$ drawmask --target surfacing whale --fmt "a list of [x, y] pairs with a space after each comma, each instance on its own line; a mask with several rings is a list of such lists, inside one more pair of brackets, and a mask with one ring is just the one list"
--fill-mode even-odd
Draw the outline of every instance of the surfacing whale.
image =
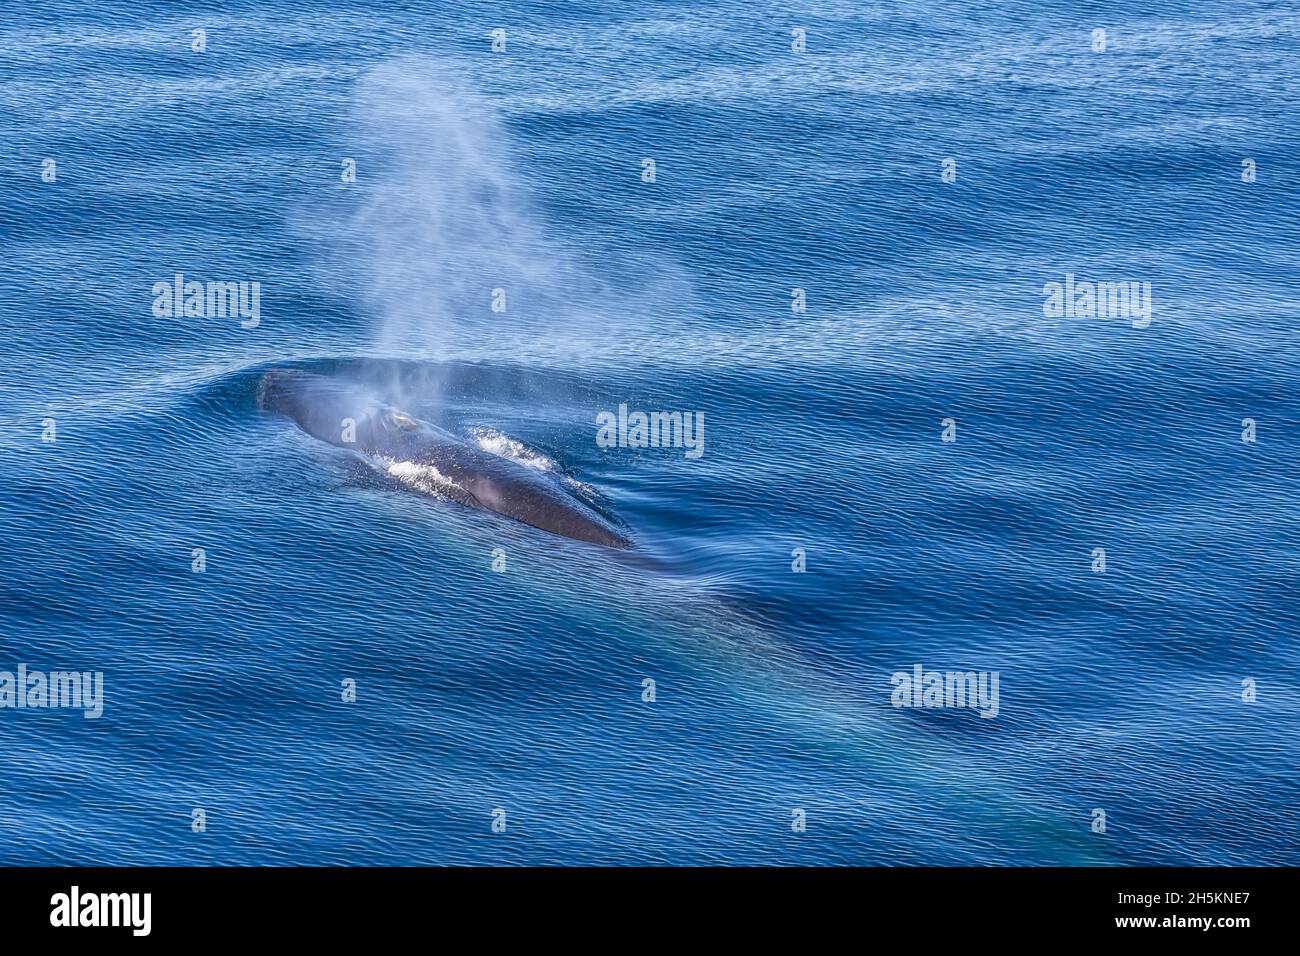
[[271, 370], [264, 375], [258, 387], [258, 404], [262, 409], [291, 418], [303, 431], [320, 440], [359, 453], [392, 474], [415, 475], [419, 484], [462, 504], [492, 511], [555, 534], [616, 549], [630, 549], [631, 541], [590, 508], [545, 475], [514, 460], [491, 454], [432, 424], [415, 419], [376, 398], [361, 387], [316, 374], [293, 370]]

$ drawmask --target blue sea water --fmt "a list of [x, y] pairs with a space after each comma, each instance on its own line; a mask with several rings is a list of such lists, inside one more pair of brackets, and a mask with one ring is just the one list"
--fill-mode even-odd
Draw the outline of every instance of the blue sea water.
[[[1299, 336], [1300, 14], [1291, 3], [952, 2], [364, 4], [257, 2], [9, 5], [0, 19], [0, 542], [0, 669], [102, 671], [103, 714], [0, 708], [0, 862], [12, 864], [1300, 864]], [[623, 556], [375, 480], [354, 458], [257, 409], [257, 381], [282, 366], [364, 381], [414, 413], [571, 476], [633, 533], [637, 549]], [[595, 416], [619, 408], [703, 412], [706, 450], [599, 447]], [[923, 669], [998, 673], [998, 713], [894, 706], [892, 675]], [[1152, 319], [1047, 315], [1044, 286], [1066, 278], [1150, 282]], [[258, 282], [258, 318], [155, 315], [156, 283], [187, 280]]]

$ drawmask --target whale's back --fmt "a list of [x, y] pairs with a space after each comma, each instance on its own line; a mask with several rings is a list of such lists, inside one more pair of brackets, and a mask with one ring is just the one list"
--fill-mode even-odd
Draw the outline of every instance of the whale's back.
[[358, 452], [409, 486], [489, 510], [552, 533], [608, 547], [630, 549], [631, 541], [610, 523], [547, 476], [516, 461], [490, 453], [433, 424], [410, 417], [356, 385], [297, 370], [271, 370], [264, 375], [258, 387], [258, 405], [265, 410], [290, 417], [305, 432], [322, 441]]

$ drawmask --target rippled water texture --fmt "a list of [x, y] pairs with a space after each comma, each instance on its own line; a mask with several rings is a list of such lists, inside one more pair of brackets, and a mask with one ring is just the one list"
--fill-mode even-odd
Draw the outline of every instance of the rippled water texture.
[[[0, 19], [0, 449], [0, 669], [102, 671], [104, 712], [0, 707], [0, 863], [319, 863], [1292, 864], [1300, 863], [1297, 312], [1300, 14], [1282, 2], [1170, 4], [1150, 14], [1121, 3], [847, 3], [342, 5], [299, 3], [29, 5]], [[426, 494], [257, 408], [256, 383], [273, 367], [364, 381], [405, 411], [546, 472], [629, 529], [636, 549], [614, 553]], [[968, 708], [895, 707], [893, 676], [921, 668], [999, 675], [996, 717]], [[703, 451], [598, 444], [597, 417], [620, 409], [703, 414]], [[1077, 280], [1150, 282], [1151, 320], [1047, 314], [1045, 284]], [[257, 313], [173, 315], [157, 302], [178, 272], [188, 281], [258, 283]]]

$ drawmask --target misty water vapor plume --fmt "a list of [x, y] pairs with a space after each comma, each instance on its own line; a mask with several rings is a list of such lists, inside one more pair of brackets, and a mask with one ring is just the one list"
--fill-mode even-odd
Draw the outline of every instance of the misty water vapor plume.
[[555, 344], [559, 338], [603, 339], [614, 308], [621, 326], [639, 309], [629, 308], [554, 230], [546, 230], [512, 152], [510, 134], [495, 104], [450, 68], [426, 59], [407, 58], [379, 65], [361, 78], [355, 95], [354, 119], [359, 204], [344, 225], [342, 239], [356, 268], [366, 311], [375, 318], [375, 347], [383, 354], [441, 358], [452, 352], [511, 354], [513, 342]]

